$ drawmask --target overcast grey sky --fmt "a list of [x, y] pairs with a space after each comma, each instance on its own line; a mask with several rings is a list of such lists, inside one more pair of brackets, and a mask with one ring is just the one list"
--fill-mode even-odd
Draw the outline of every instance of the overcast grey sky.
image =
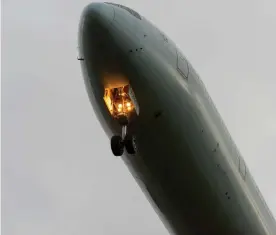
[[[92, 1], [80, 0], [11, 0], [2, 2], [3, 11], [2, 48], [2, 227], [3, 235], [44, 235], [132, 234], [165, 235], [167, 232], [120, 158], [115, 158], [111, 153], [108, 140], [96, 119], [86, 93], [77, 57], [77, 34], [79, 17], [84, 6]], [[201, 76], [226, 124], [245, 159], [271, 210], [276, 216], [276, 187], [275, 183], [276, 141], [276, 79], [275, 75], [276, 33], [276, 2], [272, 0], [207, 0], [180, 0], [160, 1], [125, 0], [116, 2], [132, 7], [153, 22], [171, 37], [179, 46]]]

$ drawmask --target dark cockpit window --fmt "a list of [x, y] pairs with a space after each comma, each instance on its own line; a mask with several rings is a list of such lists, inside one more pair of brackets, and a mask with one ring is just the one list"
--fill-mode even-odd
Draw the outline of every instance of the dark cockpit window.
[[121, 8], [127, 11], [135, 17], [141, 20], [142, 19], [140, 15], [135, 11], [127, 7], [122, 5], [109, 2], [104, 2], [107, 4], [113, 5]]

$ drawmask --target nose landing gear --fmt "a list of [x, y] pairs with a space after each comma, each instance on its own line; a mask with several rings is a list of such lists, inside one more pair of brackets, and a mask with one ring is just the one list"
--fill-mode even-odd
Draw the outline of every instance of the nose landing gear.
[[119, 118], [119, 122], [122, 126], [122, 135], [116, 135], [112, 136], [111, 141], [111, 147], [112, 153], [116, 156], [122, 156], [124, 152], [124, 148], [126, 149], [127, 153], [131, 154], [135, 154], [137, 150], [137, 149], [134, 136], [130, 134], [127, 133], [127, 129], [128, 121], [126, 117], [122, 117], [120, 120]]

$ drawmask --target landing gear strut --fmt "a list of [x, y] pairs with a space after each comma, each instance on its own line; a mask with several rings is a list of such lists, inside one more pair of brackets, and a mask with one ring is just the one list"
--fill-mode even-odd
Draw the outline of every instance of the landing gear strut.
[[111, 141], [111, 149], [114, 155], [117, 156], [122, 156], [124, 152], [124, 148], [126, 149], [127, 153], [131, 154], [135, 154], [137, 149], [136, 146], [135, 139], [133, 135], [127, 133], [127, 128], [128, 122], [127, 117], [122, 117], [120, 118], [119, 119], [119, 123], [121, 124], [122, 128], [122, 135], [116, 135], [112, 136]]

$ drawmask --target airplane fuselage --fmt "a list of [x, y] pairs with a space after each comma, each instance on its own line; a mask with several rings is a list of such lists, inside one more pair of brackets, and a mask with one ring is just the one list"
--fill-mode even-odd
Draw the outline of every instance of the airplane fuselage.
[[135, 136], [138, 151], [134, 154], [125, 153], [122, 158], [170, 232], [179, 235], [212, 235], [216, 234], [221, 235], [272, 235], [276, 234], [275, 220], [260, 193], [248, 169], [196, 71], [177, 47], [166, 35], [143, 17], [137, 13], [112, 4], [100, 3], [87, 5], [81, 19], [79, 35], [79, 42], [81, 65], [88, 94], [97, 116], [108, 137], [121, 134], [122, 128], [117, 121], [110, 113], [103, 99], [105, 90], [104, 74], [124, 74], [134, 92], [139, 108], [139, 114], [131, 118], [128, 127], [128, 132]]

